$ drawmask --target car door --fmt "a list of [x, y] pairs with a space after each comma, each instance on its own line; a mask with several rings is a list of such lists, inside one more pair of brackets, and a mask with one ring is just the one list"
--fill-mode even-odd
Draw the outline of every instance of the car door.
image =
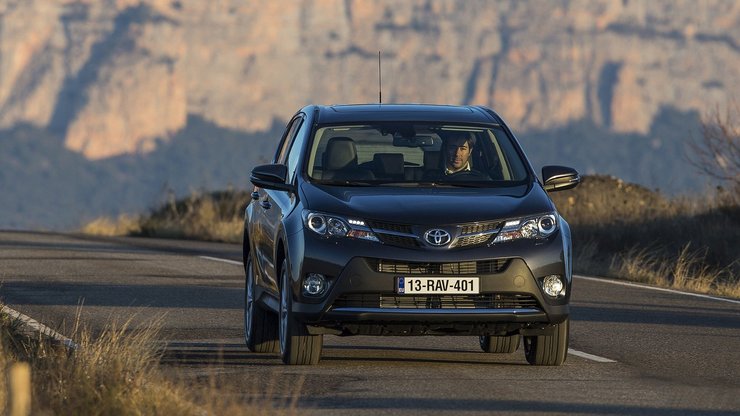
[[[255, 241], [256, 259], [259, 270], [258, 283], [261, 285], [277, 292], [278, 285], [277, 266], [275, 258], [276, 241], [280, 224], [283, 218], [292, 208], [295, 196], [289, 192], [259, 188], [256, 195], [258, 198], [255, 202], [255, 212], [257, 217], [259, 240]], [[302, 125], [305, 117], [300, 113], [290, 121], [286, 129], [273, 163], [286, 164], [290, 148]], [[288, 182], [294, 179], [289, 175]]]

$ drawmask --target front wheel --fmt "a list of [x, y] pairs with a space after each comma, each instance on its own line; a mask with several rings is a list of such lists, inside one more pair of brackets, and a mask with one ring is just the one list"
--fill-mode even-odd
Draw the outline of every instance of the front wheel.
[[480, 336], [479, 339], [481, 349], [485, 352], [490, 353], [514, 353], [518, 348], [520, 344], [520, 335], [505, 336]]
[[277, 333], [278, 323], [277, 315], [271, 312], [266, 310], [256, 302], [255, 293], [256, 284], [253, 263], [250, 255], [246, 255], [245, 272], [246, 276], [245, 283], [244, 328], [246, 345], [250, 351], [261, 353], [279, 352], [278, 335]]
[[313, 335], [309, 334], [305, 325], [294, 318], [292, 311], [292, 302], [291, 281], [289, 275], [287, 260], [284, 260], [281, 267], [281, 286], [279, 326], [280, 352], [283, 363], [291, 365], [314, 365], [319, 362], [323, 344], [323, 335]]
[[569, 318], [559, 324], [556, 324], [552, 335], [525, 336], [524, 341], [525, 356], [528, 362], [533, 365], [550, 366], [558, 366], [563, 364], [567, 357], [567, 353], [569, 342]]

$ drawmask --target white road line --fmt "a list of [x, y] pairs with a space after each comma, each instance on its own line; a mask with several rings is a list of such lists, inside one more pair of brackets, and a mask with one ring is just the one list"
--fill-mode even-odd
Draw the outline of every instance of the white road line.
[[12, 320], [18, 320], [24, 325], [31, 328], [32, 331], [39, 333], [54, 339], [61, 343], [68, 348], [75, 350], [78, 349], [78, 345], [69, 338], [40, 323], [32, 318], [6, 306], [2, 306], [1, 312], [10, 316]]
[[568, 354], [577, 356], [586, 359], [602, 363], [616, 363], [616, 361], [606, 358], [587, 353], [569, 348], [568, 350]]
[[625, 286], [641, 288], [650, 290], [666, 292], [688, 296], [720, 301], [737, 304], [740, 304], [739, 300], [728, 299], [706, 295], [687, 292], [672, 289], [662, 288], [633, 283], [601, 278], [595, 278], [578, 275], [574, 275], [575, 278], [598, 282], [606, 283]]
[[243, 266], [243, 262], [237, 261], [226, 259], [219, 258], [207, 256], [197, 256], [200, 258], [208, 260], [217, 261], [235, 265]]

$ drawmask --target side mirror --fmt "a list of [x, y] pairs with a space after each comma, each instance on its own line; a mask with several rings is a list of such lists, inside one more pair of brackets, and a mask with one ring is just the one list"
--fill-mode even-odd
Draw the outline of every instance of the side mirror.
[[254, 168], [251, 173], [250, 181], [256, 186], [266, 189], [278, 190], [294, 192], [294, 188], [292, 184], [285, 183], [287, 178], [287, 166], [280, 164], [269, 164], [267, 165], [261, 165]]
[[576, 170], [568, 167], [560, 166], [544, 166], [542, 169], [542, 175], [544, 183], [544, 190], [549, 191], [557, 191], [570, 189], [576, 187], [580, 182], [580, 176]]

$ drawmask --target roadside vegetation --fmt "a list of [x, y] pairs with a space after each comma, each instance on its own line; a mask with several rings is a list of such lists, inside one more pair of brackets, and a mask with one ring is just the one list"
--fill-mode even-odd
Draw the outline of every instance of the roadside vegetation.
[[168, 201], [147, 215], [137, 216], [122, 215], [116, 219], [99, 218], [87, 224], [82, 228], [82, 232], [95, 235], [114, 236], [123, 235], [228, 242], [234, 243], [241, 242], [242, 236], [244, 208], [251, 198], [246, 191], [236, 191], [228, 190], [208, 193], [195, 192], [187, 197], [178, 200], [171, 194]]
[[551, 194], [560, 213], [570, 224], [573, 236], [574, 256], [574, 269], [576, 273], [626, 279], [660, 286], [740, 298], [740, 206], [737, 194], [720, 188], [709, 194], [691, 198], [685, 197], [667, 198], [657, 192], [607, 176], [586, 176], [576, 189]]
[[274, 415], [295, 414], [295, 407], [276, 408], [266, 399], [242, 400], [237, 392], [210, 382], [203, 387], [167, 378], [159, 364], [160, 355], [155, 342], [159, 326], [156, 322], [142, 329], [132, 330], [127, 323], [120, 325], [112, 324], [93, 337], [89, 331], [77, 329], [71, 337], [77, 344], [77, 349], [70, 350], [48, 339], [24, 331], [20, 323], [3, 314], [0, 319], [0, 407], [6, 415], [13, 398], [8, 392], [8, 369], [17, 363], [28, 363], [31, 370], [31, 414], [38, 415], [228, 415]]

